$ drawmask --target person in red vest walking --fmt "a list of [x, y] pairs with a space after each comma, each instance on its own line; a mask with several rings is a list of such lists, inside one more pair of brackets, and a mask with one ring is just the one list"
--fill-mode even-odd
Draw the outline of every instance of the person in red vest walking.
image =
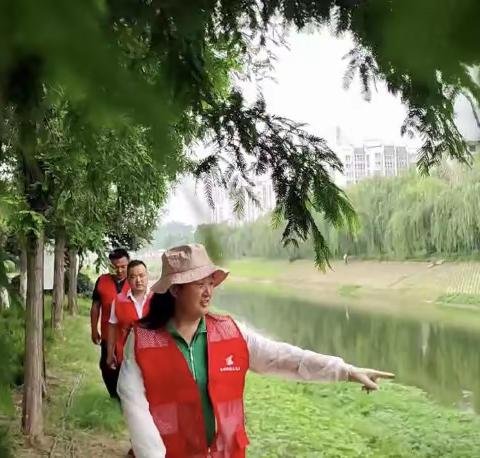
[[[107, 363], [109, 321], [111, 305], [113, 301], [119, 293], [126, 293], [129, 288], [126, 278], [129, 259], [129, 253], [124, 249], [118, 248], [109, 253], [109, 259], [115, 274], [103, 274], [97, 279], [92, 296], [92, 304], [90, 313], [91, 319], [91, 338], [93, 343], [101, 346], [100, 368], [105, 385], [111, 397], [117, 398], [117, 384], [119, 369], [109, 367]], [[100, 323], [100, 332], [99, 329], [99, 321]]]
[[148, 275], [147, 268], [144, 262], [140, 260], [133, 260], [129, 262], [127, 269], [127, 281], [130, 288], [126, 293], [120, 293], [112, 303], [109, 322], [107, 365], [112, 368], [116, 368], [122, 363], [124, 345], [129, 332], [134, 323], [144, 317], [149, 311], [150, 300], [153, 293], [148, 293]]
[[155, 294], [150, 303], [150, 312], [134, 327], [127, 340], [118, 386], [118, 390], [129, 431], [134, 453], [137, 458], [245, 458], [248, 441], [246, 434], [243, 397], [246, 373], [248, 369], [261, 374], [274, 374], [303, 381], [352, 381], [361, 383], [367, 391], [378, 389], [377, 378], [393, 378], [393, 374], [351, 366], [338, 357], [323, 355], [271, 340], [238, 323], [228, 316], [214, 315], [208, 311], [214, 288], [225, 280], [229, 272], [213, 265], [203, 245], [192, 244], [167, 250], [162, 257], [162, 278], [151, 288]]

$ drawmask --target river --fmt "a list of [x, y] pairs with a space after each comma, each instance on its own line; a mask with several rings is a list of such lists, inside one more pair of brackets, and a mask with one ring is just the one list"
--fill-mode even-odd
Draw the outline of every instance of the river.
[[268, 335], [317, 352], [341, 356], [347, 361], [358, 366], [370, 367], [397, 373], [396, 382], [421, 388], [437, 401], [443, 404], [480, 413], [480, 332], [470, 329], [464, 329], [445, 322], [405, 319], [383, 313], [313, 303], [296, 299], [274, 297], [266, 293], [244, 293], [223, 289], [218, 291], [215, 300], [216, 305]]

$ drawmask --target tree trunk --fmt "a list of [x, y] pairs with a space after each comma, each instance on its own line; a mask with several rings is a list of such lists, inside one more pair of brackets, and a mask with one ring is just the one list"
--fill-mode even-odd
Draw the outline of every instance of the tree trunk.
[[65, 262], [66, 233], [64, 227], [61, 226], [56, 229], [55, 240], [54, 263], [53, 296], [52, 299], [51, 322], [51, 327], [54, 329], [61, 329], [63, 324], [64, 284]]
[[0, 311], [6, 310], [9, 309], [10, 305], [10, 301], [8, 291], [5, 287], [0, 287]]
[[77, 251], [75, 248], [71, 248], [68, 250], [69, 264], [69, 274], [68, 297], [68, 309], [70, 313], [74, 315], [78, 313], [77, 294]]
[[84, 257], [84, 252], [85, 251], [82, 250], [78, 251], [78, 257], [79, 261], [78, 266], [78, 275], [82, 270], [84, 265], [85, 255]]
[[27, 276], [28, 280], [27, 289], [26, 312], [25, 354], [23, 407], [22, 424], [23, 432], [33, 441], [41, 437], [43, 433], [42, 401], [43, 373], [43, 277], [44, 245], [43, 234], [38, 235], [32, 233], [27, 239]]
[[19, 288], [19, 292], [20, 298], [24, 307], [26, 306], [27, 288], [27, 252], [24, 240], [21, 244], [20, 259], [20, 269]]
[[[43, 384], [43, 365], [44, 357], [43, 350], [44, 312], [43, 295], [44, 263], [44, 233], [43, 224], [38, 221], [32, 221], [32, 225], [27, 228], [29, 232], [26, 238], [27, 262], [27, 280], [25, 332], [24, 381], [22, 413], [22, 429], [32, 443], [43, 436], [42, 388]], [[44, 216], [49, 205], [48, 195], [45, 191], [46, 175], [36, 155], [38, 121], [44, 118], [39, 106], [43, 91], [41, 60], [33, 55], [24, 59], [27, 71], [23, 71], [24, 78], [14, 82], [19, 85], [14, 87], [23, 95], [16, 104], [18, 119], [19, 182], [29, 210]]]

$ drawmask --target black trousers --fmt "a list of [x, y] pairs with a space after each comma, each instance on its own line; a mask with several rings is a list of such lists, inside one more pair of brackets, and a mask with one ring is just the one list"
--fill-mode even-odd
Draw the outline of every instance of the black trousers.
[[117, 392], [117, 385], [119, 374], [119, 367], [112, 369], [108, 367], [106, 362], [108, 353], [107, 346], [107, 342], [102, 339], [101, 344], [101, 351], [100, 364], [99, 364], [102, 375], [103, 380], [111, 398], [119, 399]]

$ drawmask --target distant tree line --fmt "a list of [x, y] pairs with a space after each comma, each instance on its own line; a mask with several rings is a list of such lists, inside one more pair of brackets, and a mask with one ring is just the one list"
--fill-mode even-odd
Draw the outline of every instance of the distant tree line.
[[[343, 228], [337, 229], [317, 215], [318, 225], [324, 235], [333, 257], [341, 258], [345, 253], [353, 256], [392, 259], [430, 258], [435, 257], [478, 257], [480, 249], [480, 162], [477, 158], [471, 167], [454, 164], [444, 165], [435, 169], [430, 176], [421, 176], [414, 171], [395, 178], [371, 178], [349, 188], [347, 194], [358, 214], [359, 222], [357, 230], [352, 232]], [[271, 216], [265, 216], [252, 223], [234, 227], [224, 224], [199, 226], [195, 234], [197, 240], [213, 239], [218, 246], [222, 256], [226, 258], [257, 257], [288, 259], [312, 258], [311, 240], [296, 247], [283, 248], [281, 241], [282, 227], [273, 228]]]

